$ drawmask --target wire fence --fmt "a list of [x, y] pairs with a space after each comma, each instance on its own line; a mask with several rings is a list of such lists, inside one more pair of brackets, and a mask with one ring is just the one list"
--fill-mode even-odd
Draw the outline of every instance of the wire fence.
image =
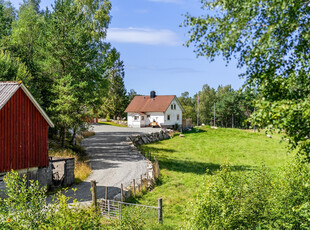
[[118, 218], [116, 219], [128, 218], [132, 216], [138, 217], [146, 220], [149, 222], [157, 222], [155, 221], [161, 222], [162, 220], [162, 201], [160, 198], [158, 201], [158, 207], [152, 206], [143, 205], [139, 204], [129, 203], [119, 201], [111, 200], [106, 200], [104, 199], [100, 201], [100, 205], [102, 216], [108, 218]]

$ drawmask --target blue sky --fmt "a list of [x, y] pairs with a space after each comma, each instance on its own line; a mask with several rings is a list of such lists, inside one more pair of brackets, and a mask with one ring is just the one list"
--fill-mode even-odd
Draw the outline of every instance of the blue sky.
[[[179, 96], [182, 92], [188, 91], [191, 96], [198, 92], [205, 83], [215, 88], [219, 85], [224, 85], [231, 84], [234, 89], [240, 88], [244, 81], [237, 76], [242, 72], [236, 66], [236, 61], [231, 62], [227, 67], [225, 62], [219, 56], [213, 63], [202, 57], [197, 59], [192, 47], [188, 48], [182, 45], [187, 40], [186, 35], [187, 31], [186, 28], [180, 28], [180, 24], [184, 21], [184, 13], [188, 12], [194, 15], [200, 15], [202, 12], [200, 8], [200, 0], [111, 0], [112, 6], [112, 20], [108, 32], [107, 40], [121, 53], [121, 58], [124, 62], [125, 68], [125, 85], [127, 90], [134, 89], [137, 93], [147, 95], [151, 90], [155, 90], [158, 95], [175, 95]], [[41, 9], [51, 5], [53, 1], [42, 0], [41, 5]], [[16, 9], [23, 0], [11, 0]]]

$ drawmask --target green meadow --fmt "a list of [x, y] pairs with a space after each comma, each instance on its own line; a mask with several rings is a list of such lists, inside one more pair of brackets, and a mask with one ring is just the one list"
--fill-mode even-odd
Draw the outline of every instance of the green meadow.
[[287, 152], [286, 143], [281, 142], [281, 135], [274, 135], [269, 139], [264, 132], [258, 132], [254, 133], [250, 130], [201, 128], [184, 134], [185, 138], [177, 135], [171, 139], [151, 144], [145, 145], [141, 147], [143, 151], [152, 153], [152, 157], [155, 155], [159, 162], [161, 171], [161, 175], [157, 185], [154, 189], [135, 201], [139, 203], [157, 206], [157, 200], [160, 196], [163, 200], [164, 220], [165, 225], [174, 228], [179, 228], [183, 226], [187, 214], [190, 215], [190, 211], [188, 207], [202, 187], [203, 179], [206, 174], [206, 169], [212, 172], [220, 169], [221, 165], [225, 164], [229, 164], [236, 173], [242, 173], [249, 170], [254, 170], [263, 165], [267, 166], [274, 173], [292, 156]]

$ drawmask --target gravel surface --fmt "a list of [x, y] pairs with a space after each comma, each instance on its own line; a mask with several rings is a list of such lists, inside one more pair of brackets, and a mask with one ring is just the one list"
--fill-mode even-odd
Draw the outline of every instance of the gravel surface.
[[96, 180], [97, 184], [97, 190], [98, 198], [105, 198], [105, 186], [109, 186], [108, 198], [111, 199], [120, 192], [120, 187], [123, 183], [124, 188], [128, 187], [134, 179], [138, 180], [140, 176], [146, 174], [148, 165], [146, 160], [144, 160], [143, 156], [131, 147], [127, 137], [134, 134], [149, 133], [158, 131], [161, 129], [151, 128], [136, 128], [118, 127], [107, 125], [93, 125], [93, 130], [95, 131], [96, 135], [83, 140], [82, 143], [90, 157], [90, 165], [92, 169], [92, 173], [87, 180], [72, 187], [77, 189], [74, 193], [70, 188], [65, 195], [72, 197], [80, 202], [87, 202], [91, 201], [90, 182], [92, 180]]

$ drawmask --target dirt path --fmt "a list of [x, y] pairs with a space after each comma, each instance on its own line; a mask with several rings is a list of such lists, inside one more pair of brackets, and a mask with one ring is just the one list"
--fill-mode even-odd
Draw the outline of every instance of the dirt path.
[[98, 198], [105, 198], [105, 186], [109, 186], [108, 198], [111, 199], [120, 192], [120, 187], [122, 183], [125, 187], [129, 186], [133, 179], [139, 180], [140, 176], [146, 174], [148, 164], [138, 152], [130, 147], [130, 143], [127, 138], [128, 136], [136, 134], [159, 131], [157, 129], [147, 128], [127, 128], [104, 125], [94, 125], [93, 128], [96, 134], [96, 135], [83, 140], [82, 144], [85, 148], [90, 157], [90, 165], [92, 169], [92, 173], [87, 180], [73, 187], [76, 188], [75, 194], [70, 188], [66, 194], [66, 195], [72, 197], [80, 202], [87, 202], [91, 201], [90, 182], [92, 180], [97, 180], [97, 188]]

